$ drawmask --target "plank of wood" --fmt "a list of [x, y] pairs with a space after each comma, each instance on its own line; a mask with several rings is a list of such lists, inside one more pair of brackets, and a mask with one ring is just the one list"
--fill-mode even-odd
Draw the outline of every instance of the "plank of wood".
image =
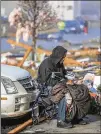
[[[28, 120], [22, 124], [19, 125], [19, 126], [8, 132], [8, 134], [16, 134], [25, 129], [27, 126], [32, 125], [33, 122], [32, 119], [30, 119]], [[41, 122], [45, 120], [47, 118], [43, 117], [39, 119], [39, 122]]]

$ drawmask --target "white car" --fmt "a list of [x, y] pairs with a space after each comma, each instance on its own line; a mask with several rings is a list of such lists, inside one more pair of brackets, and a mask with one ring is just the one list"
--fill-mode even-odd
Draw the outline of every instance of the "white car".
[[[29, 112], [32, 110], [31, 106], [32, 106], [39, 92], [39, 90], [34, 88], [33, 80], [31, 76], [28, 71], [25, 70], [18, 67], [6, 65], [1, 64], [1, 118], [16, 117], [27, 114]], [[34, 108], [36, 114], [38, 114], [38, 107], [36, 104], [35, 110]]]

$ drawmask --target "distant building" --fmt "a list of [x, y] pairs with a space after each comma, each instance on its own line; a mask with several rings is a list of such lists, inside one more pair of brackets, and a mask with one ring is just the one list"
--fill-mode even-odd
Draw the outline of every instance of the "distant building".
[[79, 8], [81, 8], [80, 3], [80, 1], [50, 1], [50, 3], [52, 6], [53, 10], [55, 10], [57, 14], [57, 16], [59, 19], [66, 20], [72, 20], [76, 17], [82, 15], [80, 13], [81, 9]]
[[17, 7], [17, 5], [18, 1], [1, 1], [1, 16], [7, 16], [8, 17], [11, 11], [16, 7]]
[[[100, 11], [100, 1], [85, 1], [81, 0], [83, 1], [49, 1], [49, 2], [52, 6], [53, 10], [55, 10], [57, 14], [58, 19], [67, 20], [72, 20], [79, 16], [80, 16], [89, 21], [92, 28], [93, 26], [96, 27], [101, 26], [100, 23], [101, 16]], [[6, 17], [8, 17], [11, 11], [18, 6], [18, 1], [1, 1], [1, 16]], [[5, 31], [5, 30], [6, 29], [2, 30]], [[4, 23], [3, 24], [4, 26]]]
[[57, 14], [57, 16], [58, 18], [64, 20], [72, 20], [79, 16], [81, 16], [87, 20], [100, 20], [100, 1], [50, 1], [51, 6], [52, 4], [53, 10], [55, 10]]
[[101, 17], [101, 15], [100, 11], [101, 13], [100, 8], [100, 1], [82, 1], [81, 4], [81, 13], [82, 17], [86, 19], [86, 20], [95, 21], [99, 21]]
[[[53, 9], [54, 10], [55, 10], [59, 19], [67, 20], [71, 20], [78, 16], [82, 16], [87, 19], [90, 20], [88, 19], [93, 20], [99, 20], [101, 16], [100, 13], [100, 1], [85, 1], [81, 0], [83, 1], [50, 1], [48, 2], [52, 5]], [[1, 1], [1, 16], [9, 16], [10, 12], [16, 7], [18, 6], [18, 1]]]

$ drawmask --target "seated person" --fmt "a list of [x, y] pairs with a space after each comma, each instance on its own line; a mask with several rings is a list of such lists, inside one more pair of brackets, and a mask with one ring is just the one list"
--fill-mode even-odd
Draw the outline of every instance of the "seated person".
[[[53, 79], [51, 78], [52, 72], [60, 72], [61, 77], [65, 78], [66, 72], [65, 68], [64, 67], [63, 62], [66, 56], [67, 50], [61, 46], [58, 46], [54, 48], [51, 55], [43, 61], [39, 67], [38, 73], [38, 77], [37, 79], [38, 83], [42, 84], [45, 83], [46, 83], [47, 86], [52, 86], [52, 87], [56, 85], [59, 81], [58, 79]], [[73, 127], [71, 123], [66, 123], [65, 120], [66, 105], [65, 96], [59, 101], [60, 102], [56, 105], [58, 105], [58, 112], [57, 127], [64, 128], [71, 128]]]
[[[61, 46], [57, 46], [57, 47], [53, 49], [52, 54], [42, 62], [39, 68], [38, 72], [38, 76], [37, 81], [41, 84], [46, 83], [47, 86], [51, 86], [54, 87], [59, 85], [60, 80], [51, 78], [52, 72], [60, 72], [62, 78], [66, 79], [66, 74], [67, 74], [63, 64], [64, 59], [66, 56], [67, 50], [65, 49]], [[88, 110], [89, 106], [89, 99], [88, 88], [83, 85], [82, 84], [82, 88], [81, 85], [72, 84], [72, 80], [68, 81], [66, 89], [66, 91], [69, 86], [70, 90], [69, 90], [72, 95], [73, 101], [77, 102], [77, 107], [76, 111], [80, 110], [79, 111], [77, 114], [76, 119], [75, 119], [78, 123], [83, 125], [87, 123], [82, 120], [81, 120], [86, 114]], [[58, 114], [57, 123], [57, 127], [64, 128], [72, 128], [73, 126], [70, 119], [69, 123], [67, 120], [66, 122], [66, 116], [67, 104], [65, 94], [64, 93], [62, 94], [57, 94], [59, 95], [57, 99], [60, 102], [56, 103], [58, 106]], [[60, 100], [59, 97], [62, 96], [62, 97]], [[83, 104], [87, 103], [86, 104], [86, 105]], [[78, 86], [78, 90], [77, 88]], [[86, 103], [85, 101], [86, 99]]]

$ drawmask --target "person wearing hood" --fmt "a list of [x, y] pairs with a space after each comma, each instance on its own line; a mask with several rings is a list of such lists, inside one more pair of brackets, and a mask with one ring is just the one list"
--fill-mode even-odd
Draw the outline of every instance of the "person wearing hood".
[[51, 55], [47, 58], [45, 58], [45, 60], [40, 64], [38, 72], [38, 79], [37, 79], [39, 83], [45, 83], [49, 86], [53, 86], [52, 87], [56, 85], [58, 81], [59, 80], [55, 80], [51, 78], [52, 72], [60, 72], [60, 76], [64, 78], [65, 78], [66, 72], [65, 68], [64, 67], [63, 62], [66, 56], [67, 50], [61, 46], [58, 46], [54, 48]]
[[[51, 86], [53, 87], [57, 84], [58, 84], [60, 80], [56, 79], [53, 79], [51, 78], [52, 72], [59, 72], [59, 76], [60, 74], [61, 78], [65, 78], [66, 72], [65, 68], [64, 67], [63, 62], [66, 56], [67, 50], [61, 46], [58, 46], [54, 48], [51, 55], [42, 62], [39, 67], [38, 73], [38, 77], [37, 79], [38, 83], [42, 84], [45, 83], [46, 83], [47, 86]], [[64, 128], [71, 128], [73, 127], [71, 123], [72, 122], [66, 123], [65, 120], [66, 108], [66, 104], [65, 97], [64, 97], [59, 101], [58, 106], [58, 112], [57, 127]]]

